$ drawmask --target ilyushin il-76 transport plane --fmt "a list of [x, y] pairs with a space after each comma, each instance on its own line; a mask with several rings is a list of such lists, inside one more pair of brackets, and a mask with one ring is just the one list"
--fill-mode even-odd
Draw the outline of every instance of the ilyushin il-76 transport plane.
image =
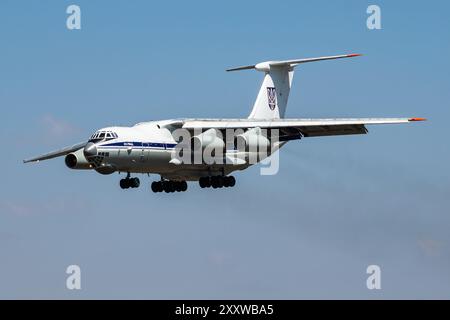
[[270, 61], [226, 70], [234, 71], [251, 69], [264, 72], [264, 79], [251, 112], [247, 119], [182, 119], [155, 121], [140, 123], [130, 127], [109, 127], [101, 129], [94, 133], [88, 141], [79, 143], [23, 162], [36, 162], [65, 155], [65, 164], [72, 169], [91, 169], [105, 175], [117, 172], [127, 174], [120, 182], [120, 187], [124, 189], [140, 187], [140, 180], [130, 174], [156, 174], [160, 176], [159, 180], [152, 182], [151, 186], [152, 192], [181, 192], [187, 190], [187, 181], [198, 181], [201, 188], [212, 188], [233, 187], [236, 181], [231, 172], [242, 170], [268, 157], [289, 141], [310, 137], [318, 137], [367, 133], [366, 125], [407, 123], [426, 119], [420, 118], [363, 118], [341, 119], [286, 119], [285, 114], [295, 67], [305, 63], [326, 60], [356, 57], [360, 54], [342, 55], [281, 61]]

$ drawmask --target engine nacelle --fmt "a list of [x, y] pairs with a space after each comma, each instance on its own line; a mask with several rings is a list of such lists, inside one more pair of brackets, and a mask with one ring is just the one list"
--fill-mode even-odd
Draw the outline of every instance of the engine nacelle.
[[269, 152], [270, 142], [268, 138], [264, 136], [260, 128], [256, 127], [249, 130], [242, 134], [240, 134], [235, 137], [235, 145], [238, 150], [250, 152]]
[[83, 153], [83, 149], [79, 149], [78, 151], [68, 154], [65, 158], [65, 165], [71, 169], [92, 169], [92, 167], [86, 159]]
[[203, 150], [207, 147], [209, 148], [207, 149], [222, 149], [226, 146], [219, 132], [215, 129], [210, 129], [198, 135], [197, 135], [192, 138], [192, 147], [194, 151], [198, 151]]

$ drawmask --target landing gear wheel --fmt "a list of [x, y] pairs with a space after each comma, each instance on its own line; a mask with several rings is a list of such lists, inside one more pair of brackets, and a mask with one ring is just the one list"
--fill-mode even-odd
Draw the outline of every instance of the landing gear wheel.
[[162, 192], [163, 190], [162, 191], [162, 186], [161, 182], [153, 181], [155, 182], [152, 182], [151, 186], [151, 190], [155, 193]]
[[120, 187], [123, 189], [128, 189], [130, 187], [129, 184], [129, 179], [121, 179], [120, 182]]
[[199, 180], [199, 185], [201, 188], [205, 188], [206, 186], [206, 181], [205, 177], [201, 177]]
[[130, 182], [130, 184], [132, 188], [138, 188], [140, 186], [140, 182], [139, 178], [134, 178], [130, 179], [131, 184]]
[[169, 185], [170, 193], [174, 193], [176, 190], [176, 182], [173, 181], [169, 181]]
[[235, 176], [229, 176], [227, 180], [228, 180], [228, 186], [230, 187], [234, 187], [236, 183], [236, 181], [234, 177]]
[[169, 181], [163, 181], [162, 184], [162, 189], [165, 193], [169, 193], [170, 191], [169, 187], [170, 183]]
[[201, 177], [199, 180], [199, 184], [201, 188], [210, 188], [211, 186], [211, 178], [209, 177]]
[[212, 176], [210, 180], [211, 180], [211, 184], [212, 188], [216, 189], [219, 186], [217, 176]]
[[182, 181], [181, 183], [180, 181], [181, 186], [180, 190], [183, 192], [187, 191], [188, 186], [186, 181]]
[[218, 176], [217, 179], [217, 184], [218, 188], [220, 188], [224, 187], [224, 177], [220, 176]]

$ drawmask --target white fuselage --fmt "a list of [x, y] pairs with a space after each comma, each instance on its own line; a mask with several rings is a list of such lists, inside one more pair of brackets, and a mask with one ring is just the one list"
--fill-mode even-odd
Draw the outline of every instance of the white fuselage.
[[195, 164], [175, 164], [171, 163], [177, 142], [172, 135], [171, 131], [164, 127], [164, 121], [152, 121], [138, 124], [132, 127], [109, 127], [101, 129], [101, 131], [110, 131], [116, 133], [117, 137], [95, 142], [96, 151], [96, 155], [91, 157], [87, 157], [90, 167], [103, 174], [109, 174], [115, 172], [142, 173], [153, 173], [160, 174], [162, 177], [173, 180], [198, 180], [199, 177], [224, 174], [227, 175], [234, 171], [247, 168], [250, 164], [225, 164], [217, 165]]

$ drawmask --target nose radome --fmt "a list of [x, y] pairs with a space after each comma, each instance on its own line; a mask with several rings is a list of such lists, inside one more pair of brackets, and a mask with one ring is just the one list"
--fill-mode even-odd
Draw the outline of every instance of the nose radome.
[[86, 158], [96, 156], [97, 154], [97, 148], [95, 144], [91, 142], [90, 141], [85, 147], [83, 151], [84, 155]]

